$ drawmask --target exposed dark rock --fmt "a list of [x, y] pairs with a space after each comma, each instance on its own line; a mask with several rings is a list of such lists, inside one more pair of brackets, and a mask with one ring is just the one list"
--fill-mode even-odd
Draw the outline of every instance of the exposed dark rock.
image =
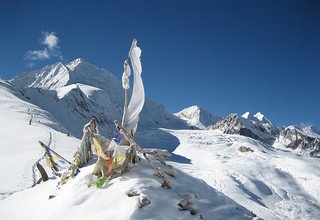
[[143, 195], [144, 196], [140, 196], [139, 201], [140, 204], [139, 207], [142, 208], [150, 204], [151, 204], [151, 202], [149, 198], [147, 196]]
[[238, 150], [241, 152], [254, 152], [254, 150], [250, 148], [245, 146], [241, 146], [241, 148], [240, 146]]
[[237, 134], [252, 138], [261, 141], [265, 143], [272, 144], [276, 138], [276, 136], [279, 132], [277, 128], [273, 127], [271, 123], [265, 122], [263, 123], [256, 120], [255, 121], [240, 117], [236, 114], [230, 114], [225, 118], [219, 121], [215, 124], [208, 128], [221, 130], [223, 133], [228, 134]]
[[294, 126], [289, 126], [281, 131], [278, 140], [283, 143], [288, 148], [295, 149], [293, 150], [299, 149], [308, 152], [309, 155], [315, 157], [320, 157], [320, 140], [318, 136], [309, 134], [303, 131], [303, 129], [298, 128]]

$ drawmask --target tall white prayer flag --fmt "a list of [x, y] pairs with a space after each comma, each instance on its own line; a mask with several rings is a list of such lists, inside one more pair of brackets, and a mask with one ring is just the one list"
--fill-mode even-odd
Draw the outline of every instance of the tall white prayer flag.
[[[141, 49], [137, 45], [137, 40], [133, 39], [131, 47], [129, 52], [129, 56], [131, 63], [134, 77], [132, 95], [130, 101], [127, 108], [125, 107], [122, 121], [122, 125], [129, 131], [133, 134], [136, 132], [137, 127], [139, 118], [139, 114], [144, 106], [145, 96], [143, 82], [141, 77], [142, 69], [140, 57], [141, 57]], [[124, 89], [129, 88], [129, 80], [122, 84]], [[124, 74], [128, 75], [128, 68], [126, 71], [126, 62], [124, 65], [125, 71], [124, 69]], [[129, 75], [130, 77], [130, 72]]]

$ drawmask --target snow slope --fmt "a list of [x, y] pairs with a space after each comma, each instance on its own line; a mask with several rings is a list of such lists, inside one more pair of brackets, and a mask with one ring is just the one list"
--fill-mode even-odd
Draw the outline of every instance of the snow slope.
[[189, 130], [167, 130], [179, 139], [180, 144], [174, 152], [176, 154], [181, 155], [191, 160], [191, 164], [174, 163], [174, 165], [195, 177], [202, 179], [212, 187], [222, 192], [243, 206], [251, 210], [259, 216], [265, 219], [317, 219], [320, 215], [320, 189], [319, 184], [320, 178], [319, 159], [306, 157], [289, 150], [274, 149], [269, 145], [265, 145], [260, 142], [250, 138], [238, 135], [232, 135], [222, 134], [218, 131], [208, 130], [191, 131]]
[[43, 156], [43, 151], [38, 142], [41, 141], [47, 144], [52, 148], [60, 152], [68, 158], [72, 156], [71, 152], [75, 150], [80, 140], [71, 137], [67, 137], [67, 130], [60, 124], [47, 112], [32, 104], [28, 103], [28, 99], [24, 98], [22, 93], [13, 88], [11, 84], [4, 80], [0, 79], [0, 120], [1, 124], [0, 133], [0, 147], [1, 151], [0, 160], [0, 175], [2, 180], [0, 186], [0, 199], [4, 198], [13, 193], [32, 186], [38, 179], [35, 163]]
[[[93, 170], [93, 165], [82, 168], [78, 176], [61, 187], [58, 194], [55, 198], [48, 200], [48, 195], [50, 195], [55, 187], [57, 180], [50, 180], [33, 188], [15, 194], [4, 200], [0, 201], [0, 219], [80, 219], [171, 219], [199, 219], [200, 215], [206, 219], [252, 219], [252, 214], [246, 209], [200, 180], [192, 177], [176, 169], [176, 178], [169, 178], [173, 189], [166, 189], [162, 188], [160, 179], [154, 175], [154, 172], [143, 158], [139, 165], [134, 167], [122, 176], [112, 180], [104, 187], [101, 190], [94, 187], [89, 188], [87, 185], [92, 179], [91, 171]], [[180, 211], [177, 205], [182, 199], [182, 195], [187, 193], [192, 196], [191, 203], [192, 207], [196, 210], [195, 216], [190, 214], [189, 211]], [[144, 195], [151, 201], [150, 205], [140, 208], [140, 200]], [[127, 194], [132, 191], [137, 192], [138, 196], [129, 197]], [[19, 207], [19, 212], [16, 211], [15, 207]]]
[[207, 126], [214, 124], [222, 118], [217, 116], [216, 116], [209, 112], [205, 109], [195, 105], [187, 108], [186, 108], [179, 112], [174, 114], [175, 115], [185, 121], [186, 121], [189, 126], [193, 126], [200, 129], [206, 129]]

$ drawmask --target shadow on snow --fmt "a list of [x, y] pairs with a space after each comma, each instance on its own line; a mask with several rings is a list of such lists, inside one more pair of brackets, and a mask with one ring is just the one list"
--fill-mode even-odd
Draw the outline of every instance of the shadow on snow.
[[180, 163], [185, 163], [190, 164], [191, 160], [188, 158], [173, 153], [173, 152], [180, 144], [180, 140], [179, 142], [178, 138], [167, 132], [163, 130], [153, 128], [153, 129], [146, 130], [148, 129], [143, 129], [143, 131], [138, 131], [135, 136], [136, 140], [142, 147], [151, 148], [166, 149], [173, 155], [167, 160]]

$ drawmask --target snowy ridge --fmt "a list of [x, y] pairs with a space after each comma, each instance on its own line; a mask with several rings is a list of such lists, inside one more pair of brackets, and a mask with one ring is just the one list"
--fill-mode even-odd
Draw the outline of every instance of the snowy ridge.
[[185, 121], [189, 126], [193, 126], [200, 129], [206, 129], [206, 127], [215, 123], [221, 119], [221, 118], [212, 114], [205, 109], [195, 105], [187, 108], [186, 108], [179, 112], [174, 114], [175, 115]]

